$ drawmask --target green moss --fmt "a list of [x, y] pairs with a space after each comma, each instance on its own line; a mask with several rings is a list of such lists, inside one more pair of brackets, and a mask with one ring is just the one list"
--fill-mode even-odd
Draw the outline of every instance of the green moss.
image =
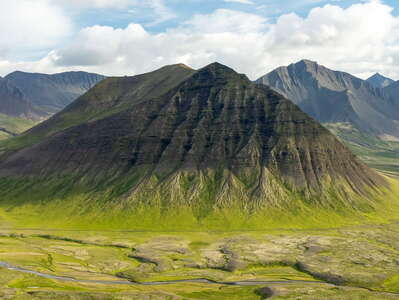
[[189, 247], [195, 251], [205, 247], [209, 246], [209, 243], [208, 242], [200, 241], [194, 241], [189, 244]]
[[21, 289], [34, 288], [51, 288], [60, 290], [79, 291], [84, 290], [81, 288], [75, 287], [56, 282], [50, 279], [45, 278], [34, 275], [25, 275], [22, 277], [14, 280], [8, 284], [8, 287], [13, 288]]
[[384, 282], [383, 285], [384, 289], [385, 289], [392, 292], [399, 292], [399, 275], [395, 275]]
[[256, 291], [260, 288], [252, 287], [220, 287], [219, 289], [211, 288], [198, 292], [193, 292], [179, 293], [178, 295], [185, 297], [196, 299], [209, 299], [213, 300], [222, 299], [253, 300], [257, 299], [261, 299], [264, 297], [257, 295]]

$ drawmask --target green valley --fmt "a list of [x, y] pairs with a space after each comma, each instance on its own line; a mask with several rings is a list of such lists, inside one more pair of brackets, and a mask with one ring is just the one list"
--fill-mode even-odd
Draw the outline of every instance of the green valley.
[[3, 114], [0, 114], [0, 140], [1, 140], [12, 137], [14, 135], [19, 134], [29, 129], [34, 126], [37, 122], [30, 120], [21, 118], [13, 117], [8, 116]]
[[246, 76], [218, 63], [214, 63], [196, 71], [182, 64], [167, 66], [153, 72], [131, 77], [113, 77], [105, 79], [62, 111], [20, 135], [0, 142], [0, 297], [7, 299], [193, 299], [350, 299], [395, 299], [399, 299], [399, 254], [397, 241], [399, 214], [399, 180], [394, 176], [396, 143], [378, 142], [343, 124], [324, 127], [282, 96], [268, 87], [251, 82]]
[[354, 128], [350, 124], [340, 123], [336, 123], [334, 124], [324, 124], [328, 129], [337, 136], [360, 158], [371, 167], [391, 176], [399, 176], [399, 142], [391, 142], [382, 140], [360, 132]]
[[[7, 261], [10, 265], [52, 276], [61, 276], [76, 280], [72, 281], [44, 277], [5, 268], [0, 269], [0, 295], [6, 299], [26, 299], [30, 297], [37, 299], [223, 299], [309, 299], [350, 299], [383, 299], [399, 299], [398, 263], [399, 255], [396, 236], [399, 229], [396, 224], [386, 225], [363, 225], [322, 230], [272, 230], [265, 232], [159, 232], [102, 231], [22, 230], [1, 230], [0, 243], [0, 261]], [[208, 280], [210, 283], [195, 283], [196, 279]], [[239, 282], [235, 286], [228, 283]]]

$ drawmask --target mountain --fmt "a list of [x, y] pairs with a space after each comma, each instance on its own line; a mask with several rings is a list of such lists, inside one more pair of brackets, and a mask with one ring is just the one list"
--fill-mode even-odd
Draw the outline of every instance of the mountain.
[[397, 81], [385, 87], [383, 90], [394, 102], [399, 104], [399, 81]]
[[290, 99], [311, 116], [322, 123], [347, 123], [362, 132], [389, 141], [399, 141], [399, 103], [394, 101], [381, 89], [373, 87], [369, 82], [360, 79], [347, 73], [334, 71], [309, 60], [304, 60], [286, 67], [280, 67], [257, 80], [258, 83], [266, 84]]
[[[154, 72], [132, 77], [106, 79], [61, 112], [19, 137], [11, 139], [0, 158], [0, 189], [3, 207], [38, 206], [37, 212], [40, 216], [48, 209], [53, 216], [58, 204], [63, 219], [70, 208], [74, 215], [95, 215], [98, 222], [103, 222], [107, 215], [119, 211], [130, 221], [141, 227], [150, 222], [151, 226], [168, 226], [169, 222], [181, 223], [188, 218], [192, 222], [213, 221], [217, 211], [237, 210], [248, 217], [261, 212], [265, 216], [275, 210], [305, 211], [307, 207], [330, 209], [364, 210], [372, 208], [375, 202], [369, 194], [387, 185], [386, 180], [371, 170], [360, 161], [326, 129], [299, 109], [296, 105], [268, 87], [253, 83], [243, 75], [217, 62], [196, 71], [182, 65], [168, 66]], [[169, 213], [172, 217], [167, 222], [161, 218]]]
[[26, 118], [24, 119], [39, 120], [43, 112], [32, 104], [27, 98], [21, 90], [11, 81], [7, 79], [0, 77], [0, 113], [11, 117]]
[[51, 75], [45, 74], [20, 72], [19, 70], [6, 76], [6, 79], [14, 83], [29, 100], [32, 105], [38, 107], [48, 115], [53, 114], [61, 110], [96, 84], [105, 78], [105, 77], [101, 75], [83, 72], [68, 72]]
[[393, 83], [395, 81], [382, 75], [378, 73], [377, 73], [375, 74], [366, 80], [368, 82], [373, 86], [376, 88], [384, 88], [388, 86]]

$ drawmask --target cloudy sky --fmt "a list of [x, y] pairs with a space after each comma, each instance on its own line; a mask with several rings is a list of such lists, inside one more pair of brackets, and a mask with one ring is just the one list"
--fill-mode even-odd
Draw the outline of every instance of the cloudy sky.
[[304, 58], [313, 60], [334, 69], [346, 71], [364, 78], [376, 71], [399, 80], [399, 0], [177, 0], [0, 0], [0, 77], [15, 70], [52, 73], [70, 70], [84, 70], [110, 75], [132, 75], [150, 71], [166, 64], [183, 63], [198, 68], [215, 61], [226, 64], [254, 79], [281, 65], [286, 65]]

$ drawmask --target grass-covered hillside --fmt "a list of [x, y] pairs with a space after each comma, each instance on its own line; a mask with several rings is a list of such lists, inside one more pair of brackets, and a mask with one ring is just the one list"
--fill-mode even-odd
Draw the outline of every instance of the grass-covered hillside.
[[336, 124], [326, 124], [326, 127], [337, 136], [360, 158], [371, 167], [376, 169], [389, 175], [399, 177], [399, 142], [394, 142], [382, 141], [382, 140], [366, 134], [362, 133], [354, 128], [350, 124], [342, 123], [338, 123]]
[[22, 118], [12, 117], [2, 114], [0, 114], [0, 140], [4, 140], [5, 139], [21, 133], [34, 126], [37, 123], [34, 121]]

